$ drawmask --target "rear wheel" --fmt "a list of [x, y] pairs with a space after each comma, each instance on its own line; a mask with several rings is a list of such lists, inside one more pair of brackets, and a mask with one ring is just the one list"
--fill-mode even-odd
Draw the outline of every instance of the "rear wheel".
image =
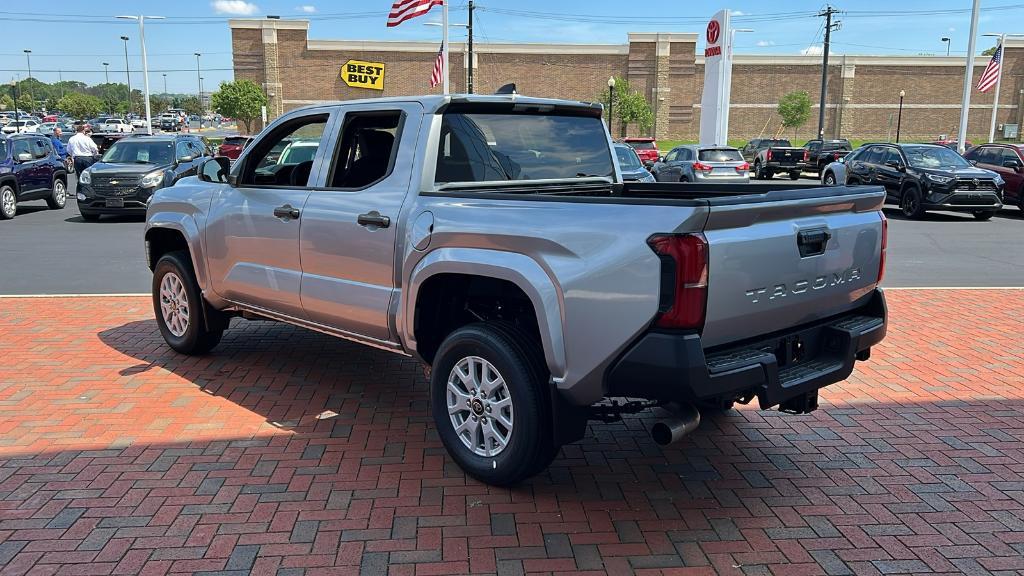
[[761, 163], [760, 161], [755, 161], [754, 166], [754, 178], [758, 180], [764, 179], [764, 174]]
[[823, 186], [835, 186], [836, 182], [835, 175], [831, 172], [826, 172], [823, 178]]
[[485, 483], [496, 485], [514, 485], [549, 466], [557, 451], [553, 441], [550, 394], [547, 388], [547, 378], [538, 344], [531, 341], [520, 332], [490, 323], [477, 323], [460, 328], [448, 336], [441, 345], [433, 364], [431, 383], [432, 414], [441, 439], [453, 460], [469, 475]]
[[922, 199], [920, 190], [913, 186], [904, 190], [900, 200], [900, 208], [904, 216], [911, 219], [919, 219], [924, 215], [925, 211], [922, 207]]
[[13, 187], [9, 184], [0, 185], [0, 219], [10, 219], [15, 216], [17, 209], [17, 201], [16, 194]]
[[65, 207], [67, 198], [66, 183], [58, 177], [53, 180], [52, 187], [52, 193], [46, 200], [47, 204], [50, 209], [61, 209]]
[[218, 326], [218, 322], [207, 322], [204, 316], [204, 305], [192, 267], [188, 252], [176, 251], [163, 255], [158, 261], [154, 269], [152, 288], [153, 304], [158, 326], [164, 339], [172, 349], [183, 354], [198, 355], [208, 352], [218, 344], [223, 334], [223, 328], [210, 329], [207, 325]]
[[982, 221], [986, 221], [990, 219], [995, 215], [995, 211], [976, 211], [972, 213], [976, 220]]

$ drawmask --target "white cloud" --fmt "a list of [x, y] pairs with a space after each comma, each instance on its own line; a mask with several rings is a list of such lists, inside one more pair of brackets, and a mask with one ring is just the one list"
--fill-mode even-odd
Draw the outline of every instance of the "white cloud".
[[801, 50], [800, 49], [800, 53], [804, 55], [819, 55], [823, 54], [823, 46], [819, 45], [811, 45], [806, 48]]
[[730, 12], [731, 17], [732, 16], [743, 16], [748, 15], [742, 11], [738, 10], [734, 10]]
[[211, 6], [217, 14], [223, 14], [239, 16], [250, 16], [259, 11], [259, 7], [252, 3], [241, 0], [214, 0], [211, 4]]
[[314, 5], [301, 5], [296, 7], [296, 11], [301, 12], [308, 14], [316, 13], [317, 9]]
[[955, 32], [956, 30], [956, 28], [954, 27], [949, 27], [948, 30], [948, 32]]
[[759, 47], [775, 46], [775, 41], [765, 40], [760, 40], [755, 44]]

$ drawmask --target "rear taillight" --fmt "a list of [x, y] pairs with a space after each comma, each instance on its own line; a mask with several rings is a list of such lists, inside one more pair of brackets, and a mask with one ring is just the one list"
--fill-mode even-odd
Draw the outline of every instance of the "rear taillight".
[[833, 156], [833, 160], [836, 161], [838, 160], [840, 156], [838, 153], [834, 153]]
[[736, 167], [736, 171], [739, 172], [744, 172], [749, 170], [750, 166], [748, 162], [745, 162], [739, 166]]
[[881, 283], [884, 277], [886, 262], [888, 227], [888, 221], [883, 212], [881, 216], [882, 230], [881, 243], [880, 258], [877, 283]]
[[698, 171], [705, 172], [709, 172], [713, 171], [713, 167], [702, 163], [698, 161], [693, 164], [693, 169]]
[[708, 244], [703, 234], [685, 234], [683, 235], [655, 235], [648, 239], [648, 243], [661, 259], [661, 292], [659, 306], [659, 315], [655, 323], [656, 327], [679, 329], [702, 329], [705, 321], [708, 279]]
[[803, 161], [806, 162], [810, 159], [809, 150], [804, 150], [803, 155]]
[[766, 156], [766, 160], [771, 161], [772, 159], [772, 151], [770, 148], [767, 152]]

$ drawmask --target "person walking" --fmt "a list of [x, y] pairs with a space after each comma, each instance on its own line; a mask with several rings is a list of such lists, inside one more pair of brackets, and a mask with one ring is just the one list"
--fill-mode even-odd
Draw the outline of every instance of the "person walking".
[[99, 152], [97, 145], [93, 141], [86, 133], [86, 128], [83, 124], [76, 127], [76, 134], [70, 138], [67, 148], [73, 159], [75, 172], [80, 174], [95, 162]]
[[68, 164], [67, 160], [68, 156], [67, 150], [64, 144], [61, 140], [62, 130], [59, 126], [56, 126], [50, 136], [51, 144], [60, 160], [67, 166]]

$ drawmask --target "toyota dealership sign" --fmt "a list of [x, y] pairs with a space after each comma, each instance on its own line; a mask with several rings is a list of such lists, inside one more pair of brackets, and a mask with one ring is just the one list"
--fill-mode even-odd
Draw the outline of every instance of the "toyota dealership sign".
[[726, 9], [717, 12], [708, 23], [705, 36], [704, 63], [704, 82], [701, 103], [700, 132], [699, 140], [701, 145], [727, 145], [728, 111], [730, 94], [731, 74], [730, 20], [730, 11]]

